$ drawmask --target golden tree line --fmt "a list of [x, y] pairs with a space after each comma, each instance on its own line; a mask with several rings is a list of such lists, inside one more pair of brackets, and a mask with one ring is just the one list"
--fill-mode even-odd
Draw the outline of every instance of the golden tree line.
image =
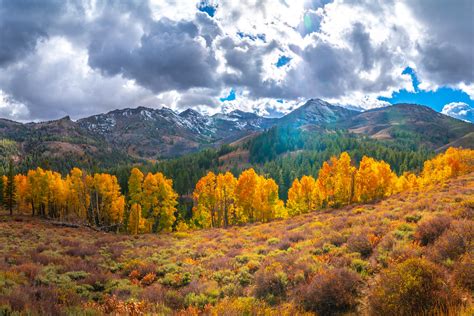
[[380, 199], [404, 191], [417, 190], [434, 185], [453, 177], [474, 171], [474, 150], [453, 148], [449, 148], [445, 153], [425, 162], [422, 173], [418, 176], [413, 173], [408, 173], [398, 176], [392, 171], [390, 165], [383, 161], [378, 161], [372, 158], [364, 156], [361, 161], [358, 168], [354, 167], [348, 153], [344, 152], [338, 157], [332, 157], [328, 162], [324, 162], [318, 174], [317, 180], [311, 176], [304, 176], [300, 179], [295, 179], [288, 192], [288, 198], [285, 208], [278, 196], [278, 187], [274, 181], [257, 175], [253, 169], [245, 170], [237, 180], [231, 173], [217, 174], [210, 172], [197, 183], [193, 196], [195, 201], [194, 214], [194, 225], [200, 227], [223, 227], [241, 223], [258, 221], [263, 222], [278, 218], [282, 218], [310, 212], [329, 207], [339, 207], [354, 203], [364, 203]]
[[[118, 228], [128, 222], [127, 230], [132, 233], [170, 230], [175, 220], [174, 215], [177, 199], [177, 195], [172, 188], [172, 182], [160, 173], [155, 174], [149, 173], [145, 178], [138, 169], [134, 168], [129, 181], [130, 186], [129, 190], [128, 205], [125, 197], [122, 193], [116, 177], [110, 174], [100, 173], [89, 175], [77, 168], [73, 168], [67, 176], [63, 177], [57, 172], [39, 168], [29, 171], [26, 175], [20, 174], [14, 176], [14, 197], [17, 207], [21, 212], [67, 222], [77, 222], [100, 227], [108, 226]], [[8, 179], [5, 175], [2, 182], [7, 183]], [[9, 195], [5, 189], [4, 196]]]
[[[253, 169], [244, 170], [238, 178], [229, 172], [217, 174], [210, 172], [199, 180], [193, 193], [193, 216], [188, 224], [181, 220], [177, 221], [175, 216], [178, 196], [174, 190], [172, 180], [159, 173], [149, 173], [145, 176], [138, 168], [133, 168], [128, 183], [128, 196], [124, 196], [115, 176], [103, 173], [89, 175], [77, 168], [72, 169], [65, 178], [56, 172], [39, 168], [29, 171], [26, 175], [20, 174], [14, 176], [14, 188], [13, 197], [19, 210], [34, 215], [66, 221], [79, 222], [95, 226], [121, 227], [131, 234], [187, 229], [188, 228], [225, 227], [251, 222], [265, 222], [278, 218], [284, 218], [329, 207], [339, 207], [354, 203], [364, 203], [384, 198], [398, 192], [422, 189], [465, 173], [474, 172], [474, 150], [451, 148], [425, 163], [423, 170], [419, 176], [408, 172], [398, 177], [386, 162], [363, 156], [358, 168], [354, 167], [348, 153], [344, 152], [338, 157], [332, 157], [328, 162], [324, 162], [316, 179], [311, 176], [304, 176], [300, 179], [295, 179], [288, 193], [288, 199], [285, 205], [278, 195], [278, 186], [274, 180], [257, 174]], [[10, 194], [4, 184], [4, 200]], [[5, 185], [9, 182], [8, 177], [2, 176]]]

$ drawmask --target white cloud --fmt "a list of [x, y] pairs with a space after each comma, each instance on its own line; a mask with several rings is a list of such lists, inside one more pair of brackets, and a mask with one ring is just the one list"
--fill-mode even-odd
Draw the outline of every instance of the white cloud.
[[[10, 14], [17, 19], [3, 19], [6, 28], [18, 30], [0, 50], [0, 87], [7, 101], [25, 109], [14, 113], [0, 112], [11, 118], [23, 116], [32, 119], [56, 118], [68, 114], [77, 117], [111, 109], [143, 105], [159, 107], [166, 106], [178, 110], [188, 107], [215, 112], [221, 109], [220, 97], [232, 88], [238, 91], [237, 100], [223, 104], [227, 107], [264, 113], [284, 113], [307, 98], [322, 98], [339, 104], [365, 109], [388, 105], [377, 97], [388, 97], [400, 89], [413, 90], [410, 76], [401, 74], [407, 65], [415, 69], [420, 80], [420, 89], [434, 90], [443, 85], [461, 89], [474, 98], [474, 81], [472, 68], [473, 32], [469, 11], [470, 0], [462, 0], [455, 6], [448, 2], [378, 1], [328, 0], [207, 0], [217, 8], [213, 19], [198, 10], [199, 0], [146, 0], [130, 2], [111, 2], [91, 1], [63, 7], [53, 2], [43, 9], [42, 19], [37, 19], [38, 9], [18, 5], [12, 1], [0, 14]], [[275, 64], [281, 55], [291, 57], [291, 63], [278, 69]], [[26, 37], [24, 30], [35, 30]]]
[[5, 117], [17, 120], [18, 121], [24, 121], [29, 118], [29, 111], [27, 107], [23, 104], [16, 101], [7, 95], [4, 91], [0, 90], [0, 117]]
[[15, 111], [11, 111], [6, 117], [24, 120], [44, 120], [69, 115], [74, 118], [78, 118], [94, 113], [110, 110], [120, 107], [141, 105], [144, 100], [152, 94], [148, 91], [137, 85], [132, 81], [123, 79], [119, 76], [105, 77], [90, 68], [87, 63], [88, 57], [86, 50], [75, 46], [65, 38], [59, 37], [54, 37], [40, 43], [36, 52], [20, 63], [15, 64], [5, 69], [0, 69], [0, 86], [4, 94], [9, 96], [9, 104], [14, 104]]
[[474, 124], [474, 108], [467, 104], [463, 102], [451, 102], [453, 103], [446, 104], [443, 108], [441, 113], [464, 121], [473, 122]]

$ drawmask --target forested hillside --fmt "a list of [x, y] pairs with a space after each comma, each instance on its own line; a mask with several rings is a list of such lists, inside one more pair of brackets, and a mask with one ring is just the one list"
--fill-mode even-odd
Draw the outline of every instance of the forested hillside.
[[[363, 112], [352, 111], [317, 99], [311, 99], [300, 107], [280, 118], [265, 118], [252, 113], [235, 111], [208, 116], [189, 109], [179, 113], [166, 108], [156, 109], [140, 107], [113, 111], [74, 121], [67, 117], [57, 120], [26, 124], [0, 119], [0, 134], [4, 145], [0, 145], [0, 151], [9, 151], [0, 157], [0, 168], [6, 169], [6, 165], [12, 156], [16, 162], [17, 171], [25, 172], [38, 166], [65, 174], [75, 166], [89, 172], [113, 172], [119, 176], [120, 169], [131, 169], [130, 165], [139, 164], [147, 170], [149, 164], [190, 155], [181, 162], [158, 166], [155, 170], [168, 169], [169, 177], [174, 171], [170, 166], [191, 165], [188, 161], [198, 161], [207, 171], [220, 165], [237, 173], [246, 167], [262, 168], [261, 164], [281, 159], [285, 153], [299, 154], [304, 151], [302, 156], [288, 162], [298, 162], [290, 167], [297, 173], [290, 175], [285, 161], [277, 161], [277, 166], [273, 165], [258, 170], [262, 172], [273, 171], [272, 175], [281, 186], [289, 187], [288, 179], [315, 171], [306, 169], [308, 161], [317, 163], [343, 151], [350, 151], [357, 161], [365, 154], [386, 160], [399, 172], [420, 169], [421, 163], [432, 152], [439, 152], [451, 147], [471, 148], [474, 125], [443, 115], [424, 106], [411, 104], [400, 104]], [[194, 183], [202, 174], [197, 175], [191, 174], [189, 181], [184, 176], [173, 174], [173, 178], [181, 178], [176, 184], [179, 194], [190, 193], [190, 183]], [[226, 148], [217, 158], [208, 156], [222, 147]], [[400, 157], [391, 151], [404, 151]], [[207, 150], [202, 156], [193, 154]], [[383, 152], [382, 146], [389, 148]], [[234, 148], [229, 151], [229, 144]]]

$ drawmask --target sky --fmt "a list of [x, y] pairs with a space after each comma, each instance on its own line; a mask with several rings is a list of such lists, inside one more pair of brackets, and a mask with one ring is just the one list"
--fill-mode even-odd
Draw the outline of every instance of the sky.
[[445, 114], [467, 121], [474, 121], [474, 1], [470, 0], [334, 0], [126, 0], [113, 1], [91, 0], [0, 0], [0, 117], [21, 121], [37, 121], [55, 119], [68, 115], [75, 119], [120, 108], [143, 106], [155, 108], [167, 107], [177, 111], [193, 108], [207, 114], [238, 109], [268, 116], [278, 116], [289, 112], [311, 98], [320, 98], [335, 104], [363, 110], [404, 102], [423, 104]]

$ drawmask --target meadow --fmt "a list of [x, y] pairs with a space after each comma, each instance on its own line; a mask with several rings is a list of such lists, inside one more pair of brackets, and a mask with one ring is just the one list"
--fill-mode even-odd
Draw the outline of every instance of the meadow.
[[0, 315], [40, 314], [97, 315], [107, 314], [208, 315], [473, 315], [474, 266], [474, 172], [421, 190], [398, 193], [378, 202], [347, 206], [337, 209], [324, 209], [286, 219], [228, 227], [154, 234], [127, 235], [101, 232], [90, 228], [63, 227], [54, 222], [35, 217], [3, 214], [0, 220]]

